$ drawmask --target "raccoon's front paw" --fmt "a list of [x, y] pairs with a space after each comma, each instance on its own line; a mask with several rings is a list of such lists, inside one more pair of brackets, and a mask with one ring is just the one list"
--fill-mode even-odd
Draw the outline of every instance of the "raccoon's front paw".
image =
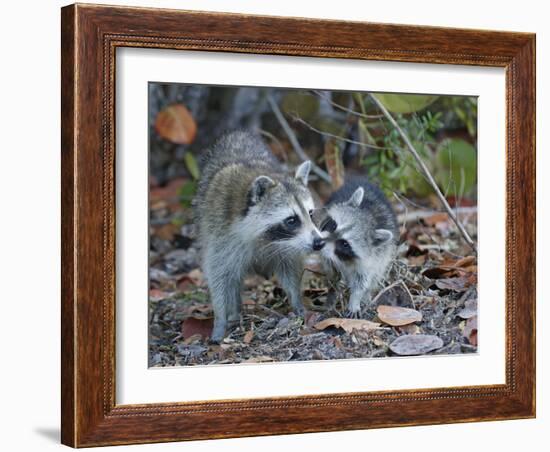
[[225, 325], [221, 327], [215, 325], [212, 332], [210, 337], [209, 342], [213, 344], [219, 344], [223, 339], [225, 335]]
[[209, 344], [215, 345], [219, 345], [223, 339], [223, 337], [210, 337], [208, 341]]
[[345, 315], [346, 315], [346, 318], [355, 319], [360, 319], [361, 317], [361, 310], [359, 309], [348, 308]]
[[304, 306], [294, 306], [293, 308], [293, 312], [294, 312], [296, 316], [304, 318], [305, 314], [305, 310]]

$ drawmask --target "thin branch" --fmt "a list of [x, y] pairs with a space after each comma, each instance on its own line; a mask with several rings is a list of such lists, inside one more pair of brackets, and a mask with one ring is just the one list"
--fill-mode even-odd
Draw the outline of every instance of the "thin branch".
[[[419, 209], [427, 210], [431, 210], [428, 206], [424, 206], [413, 201], [407, 197], [400, 193], [398, 193], [392, 190], [392, 193], [397, 199], [400, 202], [405, 206], [405, 202]], [[435, 211], [434, 213], [440, 212], [444, 212], [444, 210], [440, 210], [442, 211]]]
[[351, 114], [351, 115], [367, 119], [377, 119], [383, 117], [383, 115], [371, 115], [365, 114], [344, 106], [333, 101], [329, 97], [324, 95], [320, 92], [316, 90], [312, 90], [313, 93], [319, 97], [323, 98], [336, 108]]
[[312, 131], [320, 134], [320, 135], [335, 139], [341, 141], [357, 145], [361, 147], [369, 148], [379, 150], [391, 150], [390, 148], [373, 145], [358, 141], [354, 140], [327, 132], [321, 130], [316, 128], [302, 119], [296, 116], [293, 116], [293, 120], [305, 126]]
[[292, 129], [289, 125], [274, 99], [271, 95], [267, 95], [267, 100], [274, 114], [287, 136], [295, 152], [303, 161], [310, 160], [311, 162], [311, 170], [326, 182], [331, 183], [331, 179], [328, 173], [323, 170], [312, 161], [311, 160], [304, 151], [298, 141]]
[[397, 131], [405, 143], [408, 149], [414, 157], [423, 173], [426, 177], [449, 216], [453, 221], [467, 244], [471, 247], [473, 251], [477, 253], [477, 248], [474, 242], [464, 227], [458, 219], [453, 210], [448, 203], [445, 197], [442, 193], [430, 172], [411, 142], [409, 138], [383, 104], [374, 95], [369, 94], [370, 97]]

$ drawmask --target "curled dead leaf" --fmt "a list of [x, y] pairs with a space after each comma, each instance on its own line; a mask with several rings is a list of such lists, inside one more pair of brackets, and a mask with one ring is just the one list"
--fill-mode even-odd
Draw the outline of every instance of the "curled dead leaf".
[[370, 321], [361, 319], [333, 318], [328, 318], [314, 325], [314, 328], [318, 330], [323, 330], [329, 327], [334, 327], [342, 329], [348, 333], [352, 333], [353, 329], [360, 330], [374, 330], [380, 327], [380, 323]]
[[155, 128], [158, 134], [163, 138], [177, 144], [190, 144], [194, 139], [196, 135], [197, 129], [196, 123], [193, 117], [187, 108], [181, 104], [174, 104], [166, 107], [158, 113], [155, 123]]
[[377, 309], [378, 316], [381, 321], [392, 326], [400, 326], [407, 325], [412, 323], [417, 322], [422, 320], [422, 315], [420, 312], [413, 309], [395, 306], [380, 305]]

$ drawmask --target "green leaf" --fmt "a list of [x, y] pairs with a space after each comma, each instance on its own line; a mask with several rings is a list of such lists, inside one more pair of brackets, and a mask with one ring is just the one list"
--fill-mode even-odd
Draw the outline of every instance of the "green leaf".
[[440, 97], [436, 95], [422, 95], [400, 94], [375, 94], [375, 96], [391, 113], [400, 113], [404, 114], [408, 113], [417, 112], [425, 108]]
[[180, 187], [178, 194], [181, 204], [186, 207], [191, 207], [191, 202], [196, 193], [197, 187], [197, 183], [194, 181], [188, 181]]
[[460, 196], [469, 194], [476, 185], [477, 179], [477, 154], [475, 148], [469, 143], [461, 139], [448, 139], [441, 142], [437, 149], [435, 173], [434, 177], [439, 184], [442, 191], [452, 196]]
[[198, 180], [200, 177], [200, 171], [196, 160], [194, 155], [191, 152], [187, 151], [184, 155], [184, 161], [187, 169], [194, 180]]
[[287, 115], [292, 116], [297, 116], [304, 120], [309, 120], [315, 116], [319, 109], [319, 100], [316, 96], [303, 92], [298, 91], [294, 92], [291, 92], [287, 94], [282, 98], [280, 106], [282, 111]]

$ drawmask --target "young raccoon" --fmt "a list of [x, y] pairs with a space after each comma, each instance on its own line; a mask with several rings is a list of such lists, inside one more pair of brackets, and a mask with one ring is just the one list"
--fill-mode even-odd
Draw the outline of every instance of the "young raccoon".
[[318, 224], [327, 243], [321, 252], [323, 263], [329, 274], [336, 270], [350, 289], [350, 297], [347, 316], [359, 317], [362, 302], [369, 303], [372, 289], [376, 287], [384, 275], [396, 252], [398, 237], [398, 227], [395, 215], [390, 204], [381, 190], [364, 179], [353, 178], [331, 196], [319, 217]]
[[301, 299], [301, 279], [303, 271], [303, 258], [311, 252], [320, 250], [324, 245], [320, 232], [310, 218], [314, 205], [307, 183], [311, 162], [305, 162], [298, 167], [294, 177], [288, 175], [261, 139], [249, 132], [237, 131], [225, 135], [206, 153], [195, 203], [204, 272], [208, 284], [214, 312], [214, 326], [211, 338], [212, 342], [218, 342], [224, 337], [228, 323], [233, 324], [239, 322], [240, 318], [242, 280], [247, 273], [256, 273], [268, 278], [274, 274], [285, 291], [295, 312], [301, 316], [304, 310]]

